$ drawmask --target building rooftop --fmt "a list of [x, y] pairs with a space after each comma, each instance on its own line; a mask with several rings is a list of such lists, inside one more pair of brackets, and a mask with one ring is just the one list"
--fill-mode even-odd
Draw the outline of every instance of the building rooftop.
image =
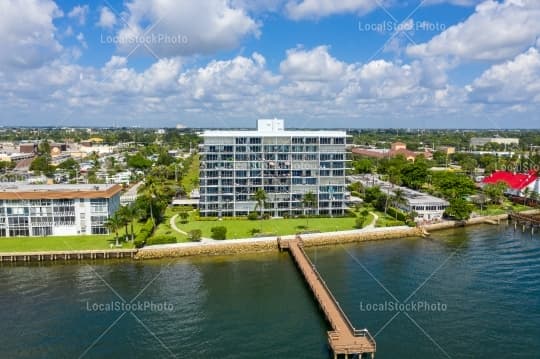
[[505, 171], [498, 171], [493, 173], [489, 176], [484, 179], [483, 182], [485, 184], [495, 184], [499, 182], [503, 182], [510, 188], [516, 190], [521, 190], [528, 186], [535, 181], [538, 177], [538, 172], [532, 170], [527, 173], [517, 173]]
[[121, 191], [122, 187], [118, 185], [102, 184], [61, 184], [43, 185], [21, 184], [9, 184], [0, 184], [0, 199], [14, 200], [27, 199], [65, 199], [88, 198], [110, 198]]
[[204, 131], [202, 136], [205, 137], [274, 137], [278, 136], [285, 137], [289, 136], [306, 137], [317, 137], [321, 136], [330, 137], [342, 137], [346, 136], [346, 131], [326, 130], [285, 130], [284, 125], [284, 120], [278, 119], [259, 119], [257, 122], [257, 130], [209, 130]]
[[289, 136], [300, 137], [318, 137], [322, 136], [327, 137], [346, 137], [346, 131], [314, 130], [309, 131], [303, 130], [294, 130], [272, 131], [243, 130], [233, 130], [229, 131], [225, 130], [208, 130], [203, 132], [202, 136], [205, 137], [277, 137], [285, 137]]

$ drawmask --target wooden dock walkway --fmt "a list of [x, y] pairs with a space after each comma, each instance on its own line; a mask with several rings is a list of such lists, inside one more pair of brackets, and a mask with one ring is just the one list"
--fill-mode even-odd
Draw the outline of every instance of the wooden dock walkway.
[[367, 329], [357, 330], [353, 326], [319, 273], [303, 249], [303, 241], [298, 237], [295, 239], [285, 241], [278, 239], [279, 250], [288, 249], [295, 262], [318, 302], [321, 309], [324, 313], [328, 322], [333, 330], [327, 332], [329, 345], [333, 352], [335, 358], [342, 356], [349, 358], [348, 356], [361, 358], [366, 357], [373, 359], [375, 357], [376, 345], [375, 341]]
[[514, 230], [517, 230], [518, 225], [522, 225], [522, 231], [525, 232], [527, 228], [530, 228], [532, 234], [534, 234], [536, 229], [540, 229], [540, 215], [535, 215], [525, 214], [513, 212], [509, 214], [509, 218], [514, 222]]
[[32, 252], [4, 252], [0, 253], [0, 262], [15, 262], [46, 261], [69, 260], [100, 259], [123, 258], [133, 258], [137, 252], [137, 249], [113, 249], [109, 250], [88, 250], [66, 251], [54, 251]]

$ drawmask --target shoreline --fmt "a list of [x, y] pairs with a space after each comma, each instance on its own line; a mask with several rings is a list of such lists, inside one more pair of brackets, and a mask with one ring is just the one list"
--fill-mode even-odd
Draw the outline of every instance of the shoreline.
[[[297, 235], [284, 235], [267, 237], [204, 241], [198, 242], [188, 242], [150, 246], [139, 249], [127, 250], [50, 251], [32, 252], [0, 252], [0, 262], [55, 261], [61, 260], [104, 259], [128, 258], [136, 260], [141, 260], [195, 256], [206, 256], [233, 255], [273, 251], [279, 251], [277, 241], [278, 237], [284, 240], [295, 238]], [[415, 227], [402, 226], [369, 228], [341, 231], [305, 234], [301, 236], [306, 247], [319, 246], [326, 246], [350, 243], [355, 243], [402, 238], [419, 237], [424, 237], [435, 231], [464, 227], [481, 224], [489, 224], [496, 225], [509, 218], [508, 213], [499, 215], [481, 216], [464, 221], [447, 221]], [[533, 214], [540, 213], [540, 209], [521, 212], [527, 214]], [[129, 251], [129, 256], [114, 255], [121, 251]]]

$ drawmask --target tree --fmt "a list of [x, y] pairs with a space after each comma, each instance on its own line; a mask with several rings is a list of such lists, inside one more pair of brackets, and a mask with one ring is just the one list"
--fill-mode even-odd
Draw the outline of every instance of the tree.
[[524, 198], [524, 205], [527, 205], [527, 201], [530, 197], [531, 193], [531, 191], [529, 187], [526, 187], [523, 191], [522, 193]]
[[181, 223], [185, 224], [186, 223], [188, 222], [189, 214], [188, 212], [184, 210], [179, 213], [179, 215], [181, 219]]
[[152, 163], [152, 162], [141, 154], [137, 152], [137, 154], [128, 157], [127, 161], [127, 165], [131, 168], [137, 169], [140, 170], [145, 170], [151, 167]]
[[415, 163], [409, 163], [402, 169], [401, 174], [402, 181], [404, 185], [410, 188], [415, 189], [420, 189], [424, 184], [427, 180], [428, 174], [428, 166], [426, 162], [418, 159]]
[[[317, 198], [315, 194], [311, 191], [307, 191], [303, 196], [302, 199], [302, 204], [305, 210], [305, 208], [313, 209], [316, 206], [317, 202]], [[308, 220], [309, 214], [306, 217], [306, 224], [308, 224]]]
[[483, 191], [488, 198], [489, 198], [492, 203], [502, 204], [504, 200], [504, 195], [508, 187], [506, 183], [502, 181], [500, 181], [494, 184], [487, 184], [483, 187]]
[[107, 227], [110, 232], [114, 232], [115, 234], [115, 245], [117, 246], [119, 245], [118, 240], [118, 230], [121, 225], [122, 225], [121, 220], [118, 214], [116, 212], [115, 214], [108, 218], [106, 222], [105, 221], [105, 226]]
[[437, 193], [448, 199], [459, 198], [463, 198], [476, 192], [475, 182], [469, 177], [465, 175], [448, 171], [436, 172], [432, 174], [432, 182]]
[[399, 189], [394, 190], [394, 194], [392, 198], [393, 204], [396, 210], [395, 217], [396, 221], [397, 219], [398, 213], [398, 209], [399, 209], [401, 205], [403, 205], [407, 203], [407, 199], [405, 195], [405, 193], [402, 189], [398, 188]]
[[131, 236], [131, 240], [134, 240], [134, 221], [138, 213], [137, 210], [136, 206], [132, 204], [133, 205], [128, 205], [120, 207], [120, 214], [123, 220], [124, 220], [124, 224], [126, 227], [126, 238], [129, 238], [129, 234], [127, 225], [129, 224], [130, 226]]
[[268, 198], [267, 194], [265, 190], [261, 188], [260, 188], [255, 192], [254, 197], [255, 201], [257, 202], [254, 209], [256, 211], [259, 207], [261, 219], [263, 215], [263, 211], [266, 204]]
[[460, 163], [461, 166], [463, 170], [467, 173], [472, 176], [478, 164], [476, 160], [474, 158], [470, 157], [465, 157]]
[[461, 198], [454, 198], [449, 201], [450, 204], [445, 211], [446, 215], [447, 215], [457, 220], [467, 220], [472, 212], [471, 207], [467, 201]]

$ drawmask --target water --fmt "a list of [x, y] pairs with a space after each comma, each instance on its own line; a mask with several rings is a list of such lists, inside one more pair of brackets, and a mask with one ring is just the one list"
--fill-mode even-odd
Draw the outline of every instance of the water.
[[[270, 253], [230, 258], [192, 258], [139, 262], [120, 261], [79, 264], [35, 264], [31, 266], [3, 264], [0, 271], [0, 358], [113, 358], [122, 357], [145, 358], [157, 357], [200, 358], [330, 358], [326, 338], [326, 323], [287, 253]], [[516, 232], [503, 226], [481, 226], [435, 233], [431, 239], [407, 239], [308, 249], [308, 253], [356, 327], [366, 327], [377, 336], [377, 358], [540, 358], [540, 237]], [[369, 311], [375, 306], [381, 307], [397, 300], [402, 303], [414, 292], [408, 303], [426, 303], [433, 306], [429, 311], [410, 308], [406, 311]], [[120, 298], [141, 305], [153, 305], [153, 310], [137, 310], [124, 314], [121, 310], [96, 311], [107, 304], [122, 302]]]

